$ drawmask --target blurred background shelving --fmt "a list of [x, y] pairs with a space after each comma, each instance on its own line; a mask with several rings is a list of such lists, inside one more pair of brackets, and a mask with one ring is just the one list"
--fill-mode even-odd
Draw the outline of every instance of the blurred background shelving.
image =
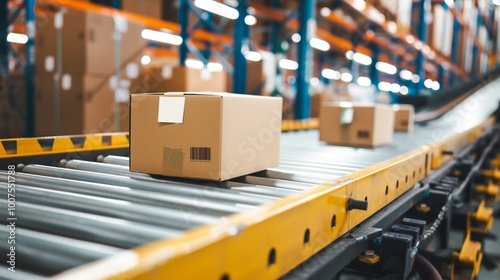
[[[493, 70], [498, 63], [499, 3], [495, 0], [397, 1], [385, 0], [289, 1], [269, 0], [219, 1], [197, 0], [94, 1], [44, 0], [11, 0], [0, 3], [0, 138], [121, 131], [128, 130], [128, 94], [139, 92], [174, 91], [224, 91], [249, 94], [282, 96], [284, 100], [284, 118], [305, 121], [318, 116], [319, 103], [326, 100], [348, 100], [390, 103], [411, 103], [418, 108], [424, 98], [433, 97]], [[459, 98], [448, 92], [447, 98]]]

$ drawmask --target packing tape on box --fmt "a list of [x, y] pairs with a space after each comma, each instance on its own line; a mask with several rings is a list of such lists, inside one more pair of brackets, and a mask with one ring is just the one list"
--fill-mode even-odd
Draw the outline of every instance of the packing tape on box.
[[[179, 173], [176, 175], [182, 175], [184, 154], [182, 150], [183, 149], [177, 149], [169, 147], [164, 147], [163, 152], [163, 163], [162, 167], [163, 173]], [[169, 172], [166, 171], [168, 170]]]

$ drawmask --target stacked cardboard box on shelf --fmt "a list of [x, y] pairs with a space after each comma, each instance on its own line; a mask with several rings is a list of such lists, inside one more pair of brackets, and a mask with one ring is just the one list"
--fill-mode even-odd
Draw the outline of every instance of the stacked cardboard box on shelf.
[[158, 66], [159, 65], [145, 67], [137, 79], [134, 79], [131, 85], [131, 92], [134, 93], [171, 92], [180, 92], [178, 91], [189, 92], [207, 91], [218, 92], [224, 92], [226, 85], [226, 77], [224, 72], [212, 72], [205, 69], [201, 69], [179, 66], [173, 66], [166, 64], [168, 65]]
[[[167, 2], [160, 0], [145, 0], [141, 1], [133, 0], [122, 0], [121, 4], [124, 11], [134, 12], [142, 15], [159, 19], [162, 18], [163, 8], [163, 2]], [[174, 2], [176, 1], [171, 1]]]
[[25, 102], [25, 79], [23, 74], [10, 74], [8, 77], [0, 76], [0, 138], [7, 138], [22, 137], [25, 127], [25, 120], [24, 116], [26, 103]]
[[[251, 61], [247, 60], [247, 67], [246, 72], [247, 70], [246, 85], [246, 93], [254, 95], [261, 95], [264, 91], [265, 81], [263, 65], [264, 63], [262, 59], [258, 61]], [[233, 92], [233, 80], [231, 75], [227, 73], [226, 84], [226, 92]]]
[[[38, 26], [36, 42], [36, 130], [38, 135], [71, 134], [92, 133], [116, 131], [115, 124], [115, 116], [119, 117], [119, 131], [128, 131], [128, 110], [123, 109], [128, 106], [130, 80], [138, 76], [141, 56], [146, 43], [140, 35], [144, 27], [140, 24], [128, 22], [121, 18], [114, 18], [90, 12], [68, 10], [62, 14], [57, 14], [48, 18], [45, 23]], [[119, 46], [120, 76], [116, 79], [115, 60], [115, 42], [114, 37], [118, 32], [121, 36], [121, 41]], [[60, 119], [56, 120], [55, 109], [56, 87], [59, 88], [59, 103]], [[60, 53], [57, 48], [57, 32], [56, 25], [60, 26], [62, 38]], [[62, 71], [58, 79], [57, 71], [58, 55], [61, 59]], [[60, 130], [56, 130], [58, 121]]]

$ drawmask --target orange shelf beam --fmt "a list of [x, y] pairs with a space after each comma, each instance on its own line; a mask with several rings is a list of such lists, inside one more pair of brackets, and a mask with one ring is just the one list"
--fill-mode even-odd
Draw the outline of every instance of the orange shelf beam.
[[[46, 4], [84, 11], [88, 11], [112, 17], [119, 16], [131, 21], [144, 24], [146, 27], [154, 29], [168, 29], [177, 34], [180, 32], [180, 24], [149, 17], [130, 12], [110, 8], [99, 5], [81, 1], [69, 0], [38, 0], [37, 4]], [[233, 40], [231, 36], [213, 33], [202, 30], [195, 30], [192, 35], [192, 39], [206, 41], [217, 44], [232, 44]]]
[[[412, 35], [403, 33], [396, 30], [394, 31], [390, 30], [388, 21], [382, 20], [378, 20], [370, 15], [370, 11], [374, 9], [376, 10], [374, 7], [367, 3], [362, 11], [358, 6], [357, 8], [354, 0], [343, 0], [343, 2], [360, 15], [364, 17], [370, 21], [378, 25], [388, 34], [392, 37], [406, 43], [415, 50], [420, 52], [422, 49], [417, 49], [414, 43], [410, 43], [408, 39]], [[428, 59], [434, 61], [440, 64], [447, 63], [448, 65], [448, 69], [453, 72], [464, 77], [469, 77], [469, 74], [459, 67], [453, 64], [450, 59], [444, 56], [439, 54], [434, 48], [429, 45], [425, 44], [422, 41], [423, 47], [428, 47], [430, 51], [426, 55]], [[416, 37], [414, 41], [417, 41]]]

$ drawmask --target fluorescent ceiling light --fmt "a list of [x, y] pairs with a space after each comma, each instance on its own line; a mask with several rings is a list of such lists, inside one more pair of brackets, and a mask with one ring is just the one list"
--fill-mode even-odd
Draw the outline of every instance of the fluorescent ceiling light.
[[406, 37], [406, 41], [410, 44], [413, 44], [415, 41], [415, 37], [411, 35], [407, 35]]
[[399, 93], [401, 87], [400, 85], [396, 83], [392, 83], [390, 86], [390, 91], [394, 93]]
[[330, 69], [323, 69], [321, 73], [322, 76], [327, 79], [334, 80], [338, 80], [342, 77], [341, 76], [340, 72]]
[[429, 54], [431, 50], [429, 46], [428, 45], [424, 45], [426, 46], [423, 46], [422, 51], [424, 54]]
[[223, 67], [222, 64], [215, 62], [209, 62], [207, 65], [207, 69], [211, 72], [221, 72], [223, 71]]
[[331, 10], [329, 8], [325, 7], [321, 8], [320, 12], [321, 16], [326, 17], [327, 17], [331, 14]]
[[[455, 3], [454, 0], [444, 0], [445, 4], [446, 3], [449, 8], [453, 8], [455, 7]], [[493, 3], [495, 2], [494, 0]]]
[[140, 60], [142, 65], [148, 65], [151, 61], [151, 60], [150, 56], [146, 55], [144, 55], [140, 58], [142, 59]]
[[[194, 59], [186, 59], [185, 63], [186, 67], [197, 69], [202, 69], [204, 68], [204, 64], [202, 61]], [[220, 63], [214, 62], [209, 62], [206, 66], [208, 71], [213, 72], [219, 72], [223, 71], [223, 67]]]
[[26, 44], [28, 40], [28, 36], [24, 34], [10, 32], [7, 36], [7, 41], [11, 43], [24, 44]]
[[438, 81], [434, 81], [433, 83], [432, 81], [432, 84], [431, 88], [436, 91], [440, 89], [440, 83]]
[[238, 18], [239, 16], [239, 12], [234, 8], [212, 0], [195, 0], [194, 5], [199, 8], [217, 15], [228, 18], [234, 20]]
[[180, 36], [167, 33], [159, 31], [152, 30], [150, 29], [144, 29], [141, 34], [142, 38], [153, 41], [175, 45], [179, 45], [181, 44], [183, 40]]
[[245, 58], [250, 61], [258, 61], [262, 60], [262, 56], [259, 52], [251, 51], [247, 51], [249, 52], [245, 53]]
[[282, 69], [291, 70], [297, 70], [298, 68], [298, 63], [295, 61], [287, 59], [282, 59], [279, 61], [279, 65]]
[[363, 0], [354, 0], [352, 4], [354, 8], [360, 11], [363, 11], [366, 7], [366, 2]]
[[369, 9], [369, 11], [368, 12], [370, 17], [375, 21], [382, 24], [386, 19], [385, 15], [384, 15], [381, 13], [376, 9]]
[[358, 52], [353, 54], [353, 60], [358, 63], [363, 65], [367, 65], [367, 66], [371, 64], [372, 63], [372, 59], [368, 56]]
[[186, 59], [185, 63], [186, 67], [198, 69], [202, 69], [204, 66], [203, 62], [198, 60], [192, 59]]
[[376, 69], [380, 71], [388, 74], [393, 75], [397, 73], [397, 69], [394, 65], [384, 62], [377, 62], [376, 65]]
[[400, 92], [402, 95], [406, 95], [410, 92], [409, 91], [408, 87], [404, 86], [401, 86], [400, 91]]
[[387, 24], [388, 31], [391, 33], [396, 33], [397, 31], [397, 24], [393, 21], [389, 21]]
[[352, 51], [347, 51], [346, 54], [346, 58], [350, 60], [354, 59], [353, 58], [354, 52]]
[[391, 90], [391, 84], [387, 82], [379, 82], [378, 87], [381, 91], [385, 91], [387, 92]]
[[246, 25], [252, 26], [256, 24], [257, 22], [257, 18], [256, 20], [255, 16], [251, 15], [247, 15], [244, 20]]
[[422, 50], [423, 46], [423, 43], [420, 41], [416, 41], [415, 44], [415, 48], [418, 50]]
[[400, 78], [406, 80], [411, 80], [412, 78], [413, 73], [408, 70], [401, 70], [400, 73]]
[[310, 80], [310, 85], [314, 87], [315, 87], [319, 86], [320, 82], [318, 78], [316, 77], [312, 77]]
[[342, 73], [341, 76], [341, 80], [345, 82], [351, 82], [353, 78], [351, 74], [346, 72], [344, 73]]
[[321, 39], [317, 38], [312, 38], [310, 41], [311, 48], [312, 47], [322, 51], [328, 51], [330, 48], [330, 44], [327, 42]]
[[367, 77], [358, 77], [357, 82], [360, 86], [362, 86], [367, 87], [371, 85], [371, 79]]
[[428, 88], [432, 88], [433, 84], [433, 81], [430, 79], [426, 79], [424, 82], [424, 86]]

